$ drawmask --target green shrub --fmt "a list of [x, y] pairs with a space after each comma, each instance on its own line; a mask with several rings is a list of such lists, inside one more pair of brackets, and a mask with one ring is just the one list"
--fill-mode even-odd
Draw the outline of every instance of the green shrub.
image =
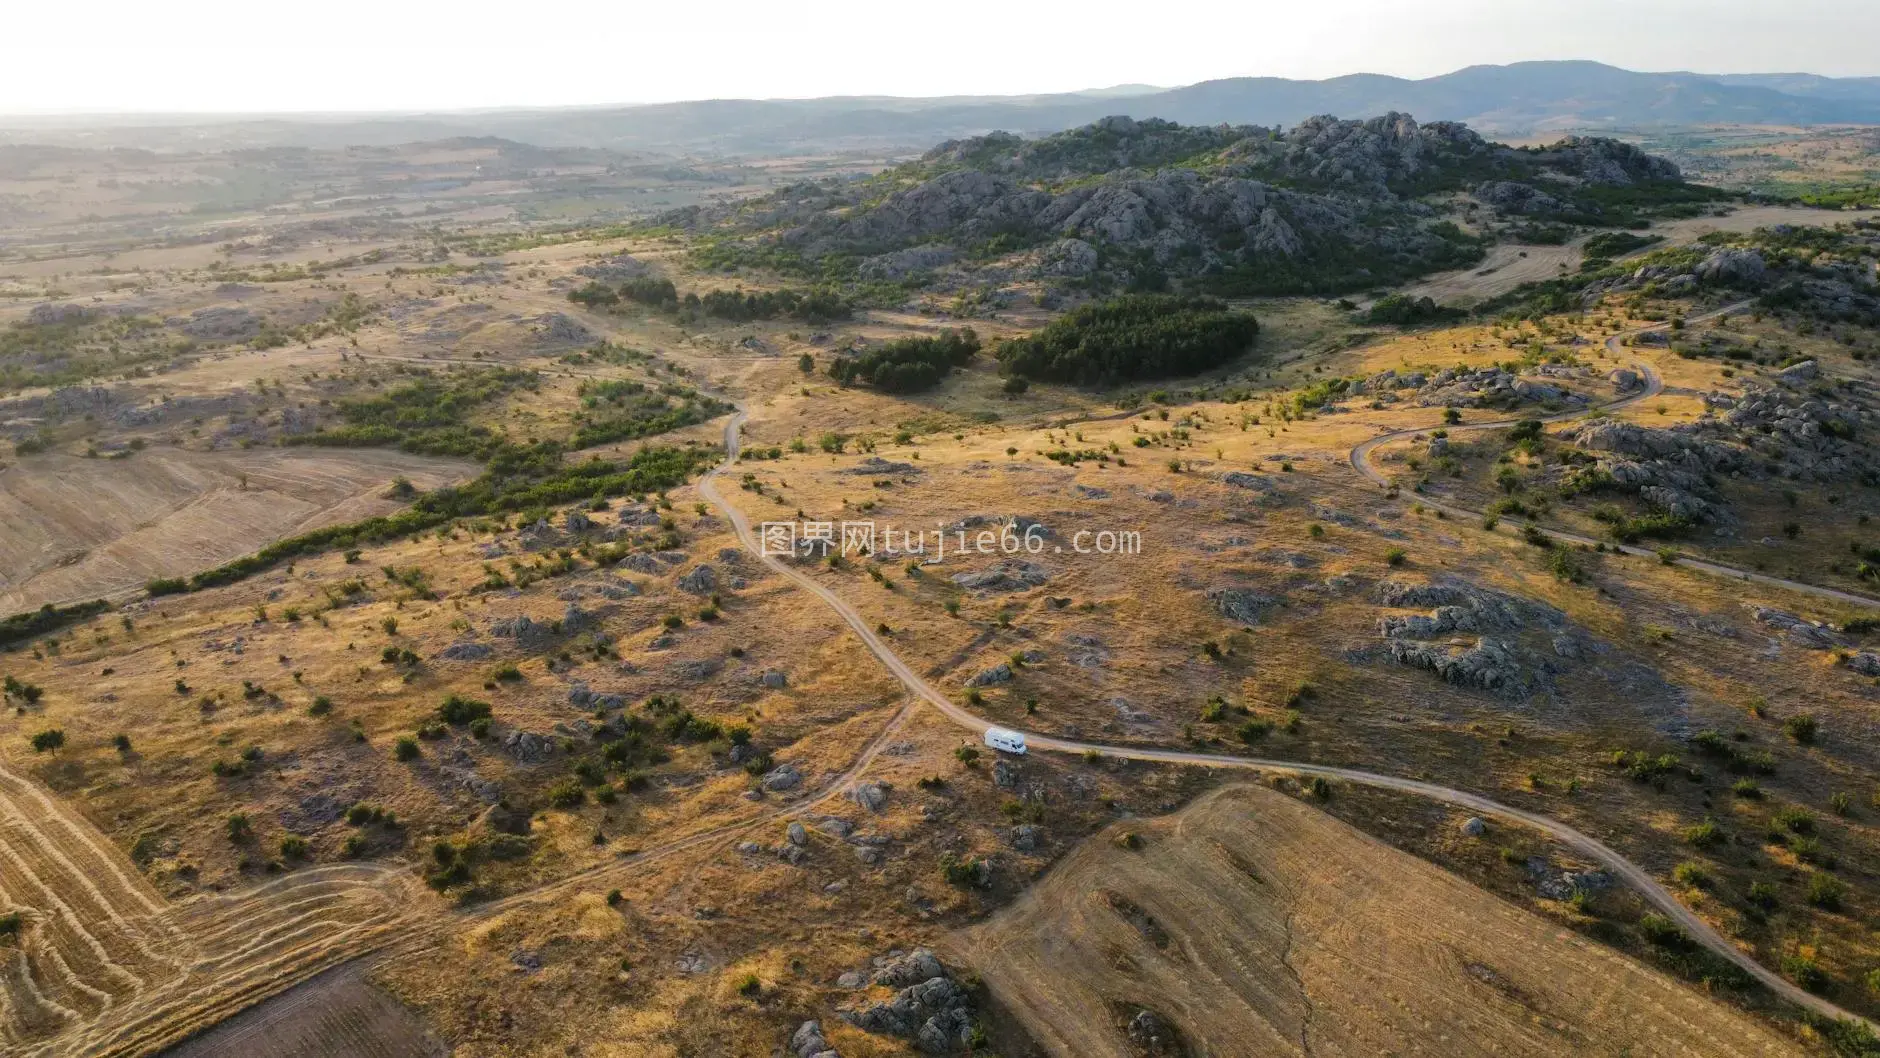
[[1797, 743], [1805, 745], [1813, 744], [1817, 738], [1819, 725], [1816, 717], [1807, 713], [1793, 715], [1786, 719], [1783, 726], [1785, 733]]
[[1805, 898], [1809, 904], [1830, 911], [1840, 910], [1847, 887], [1838, 878], [1821, 871], [1811, 872], [1805, 891]]
[[491, 707], [489, 703], [465, 698], [453, 694], [448, 696], [438, 708], [438, 717], [446, 723], [461, 726], [477, 720], [486, 719], [491, 716]]
[[1796, 953], [1782, 957], [1781, 965], [1783, 972], [1808, 992], [1824, 992], [1830, 983], [1827, 973], [1811, 958]]

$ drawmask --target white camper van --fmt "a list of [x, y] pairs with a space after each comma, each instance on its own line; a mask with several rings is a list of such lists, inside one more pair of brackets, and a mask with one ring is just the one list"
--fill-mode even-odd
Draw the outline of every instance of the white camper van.
[[991, 727], [986, 730], [984, 740], [986, 745], [998, 751], [1021, 755], [1028, 753], [1023, 733], [997, 727]]

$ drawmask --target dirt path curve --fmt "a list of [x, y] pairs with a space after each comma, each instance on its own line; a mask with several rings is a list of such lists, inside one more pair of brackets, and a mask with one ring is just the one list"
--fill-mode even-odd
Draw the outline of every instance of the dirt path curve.
[[[1670, 564], [1720, 577], [1862, 606], [1880, 607], [1880, 598], [1786, 579], [1696, 558], [1676, 557]], [[1554, 541], [1587, 546], [1604, 543], [1607, 549], [1634, 556], [1662, 558], [1658, 551], [1634, 545], [1617, 544], [1570, 531], [1547, 528], [1523, 519], [1503, 515], [1497, 521], [1518, 534], [1531, 525]], [[1436, 425], [1382, 433], [1353, 447], [1348, 457], [1352, 467], [1371, 482], [1388, 488], [1390, 480], [1370, 462], [1371, 453], [1378, 447], [1428, 432]], [[1656, 369], [1642, 360], [1633, 363], [1646, 383], [1638, 392], [1598, 406], [1596, 410], [1614, 411], [1659, 395], [1665, 386]], [[1666, 328], [1668, 323], [1660, 323], [1610, 336], [1605, 345], [1615, 355], [1623, 355], [1623, 339]], [[1481, 519], [1485, 512], [1420, 498], [1418, 502], [1452, 516], [1468, 519]], [[1510, 419], [1440, 426], [1451, 433], [1510, 427], [1520, 420]], [[1741, 311], [1751, 303], [1745, 300], [1690, 318], [1688, 322], [1698, 322]], [[1588, 410], [1577, 410], [1538, 418], [1543, 424], [1568, 421], [1585, 416]]]
[[[1880, 1032], [1880, 1027], [1792, 984], [1738, 948], [1657, 882], [1649, 872], [1599, 841], [1563, 823], [1471, 793], [1422, 781], [1334, 766], [1067, 740], [1026, 732], [1028, 747], [1077, 755], [1095, 751], [1111, 757], [1175, 764], [1280, 772], [1331, 779], [1404, 792], [1524, 824], [1549, 835], [1600, 864], [1633, 888], [1642, 898], [1677, 923], [1691, 938], [1731, 962], [1788, 1001], [1826, 1017], [1854, 1021]], [[763, 551], [744, 512], [722, 498], [716, 479], [736, 463], [746, 411], [741, 405], [725, 427], [726, 459], [699, 479], [697, 491], [727, 516], [741, 544], [767, 567], [824, 601], [916, 698], [931, 705], [952, 722], [977, 734], [993, 725], [952, 701], [893, 651], [853, 606], [801, 570]]]

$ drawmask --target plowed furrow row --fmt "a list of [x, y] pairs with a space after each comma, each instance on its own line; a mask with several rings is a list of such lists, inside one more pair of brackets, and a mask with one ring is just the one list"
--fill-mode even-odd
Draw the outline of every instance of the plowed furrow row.
[[[18, 849], [24, 843], [16, 842], [10, 829], [0, 837], [0, 881], [16, 901], [39, 910], [41, 916], [34, 924], [33, 935], [43, 939], [46, 950], [56, 952], [60, 949], [72, 952], [83, 967], [119, 979], [132, 992], [142, 989], [142, 981], [113, 960], [104, 945], [86, 927], [86, 923], [32, 867]], [[82, 984], [81, 978], [71, 972], [67, 959], [61, 956], [58, 961], [79, 991], [88, 993], [96, 990]], [[54, 877], [62, 884], [66, 879]]]
[[388, 916], [349, 925], [310, 943], [293, 946], [264, 961], [232, 968], [165, 1003], [141, 1010], [132, 1021], [114, 1020], [96, 1025], [76, 1039], [60, 1040], [61, 1046], [47, 1055], [128, 1056], [150, 1054], [212, 1025], [235, 1012], [383, 944], [398, 928], [402, 920]]
[[53, 842], [84, 849], [90, 868], [100, 884], [108, 885], [112, 892], [140, 905], [145, 913], [155, 915], [165, 910], [165, 904], [160, 895], [128, 863], [120, 852], [83, 820], [74, 818], [66, 808], [49, 797], [37, 786], [0, 767], [0, 795], [22, 807], [31, 806], [40, 831], [54, 833]]

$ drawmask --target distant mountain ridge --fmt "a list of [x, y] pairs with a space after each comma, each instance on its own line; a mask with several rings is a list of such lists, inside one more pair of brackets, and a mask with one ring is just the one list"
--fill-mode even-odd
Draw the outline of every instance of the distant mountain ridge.
[[1710, 124], [1880, 124], [1880, 77], [1834, 78], [1802, 73], [1720, 75], [1634, 72], [1595, 62], [1573, 60], [1474, 66], [1422, 80], [1360, 73], [1317, 81], [1264, 77], [1227, 78], [1167, 89], [1132, 84], [1072, 93], [1007, 97], [900, 98], [855, 96], [797, 100], [704, 100], [664, 104], [423, 114], [140, 118], [0, 118], [0, 142], [161, 149], [380, 146], [459, 136], [498, 136], [546, 148], [578, 147], [699, 154], [755, 154], [810, 150], [906, 150], [998, 130], [1037, 136], [1083, 125], [1113, 114], [1191, 124], [1291, 125], [1320, 114], [1367, 117], [1406, 111], [1426, 120], [1450, 120], [1505, 137], [1583, 130]]

